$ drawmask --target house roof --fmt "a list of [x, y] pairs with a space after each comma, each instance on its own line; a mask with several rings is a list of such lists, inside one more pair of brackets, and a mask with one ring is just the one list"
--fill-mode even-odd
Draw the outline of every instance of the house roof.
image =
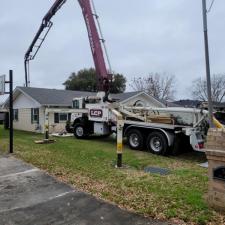
[[174, 102], [164, 100], [156, 99], [159, 101], [167, 107], [182, 107], [179, 105], [174, 103]]
[[[59, 106], [63, 106], [67, 107], [72, 105], [72, 101], [75, 97], [79, 97], [84, 96], [82, 97], [92, 96], [96, 94], [97, 93], [91, 92], [74, 91], [68, 90], [49, 89], [43, 88], [23, 87], [17, 87], [14, 92], [17, 96], [18, 91], [23, 93], [27, 95], [36, 101], [41, 105]], [[121, 102], [134, 96], [138, 94], [141, 94], [143, 92], [125, 92], [127, 93], [115, 94], [111, 94], [111, 97], [116, 99]]]
[[[186, 99], [188, 100], [180, 100], [172, 103], [179, 105], [181, 107], [187, 107], [196, 108], [203, 107], [207, 108], [208, 107], [208, 103], [206, 102], [204, 102], [196, 100], [192, 100]], [[225, 103], [223, 102], [224, 103], [217, 102], [213, 102], [213, 107], [216, 108], [225, 108]]]
[[173, 102], [173, 104], [175, 104], [181, 107], [196, 108], [202, 103], [200, 101], [196, 100], [184, 99], [186, 100], [181, 100]]
[[[225, 109], [225, 103], [223, 102], [212, 102], [214, 108], [221, 109]], [[201, 106], [205, 108], [208, 108], [208, 102], [201, 102]]]
[[128, 92], [117, 94], [110, 94], [113, 99], [117, 99], [121, 102], [122, 102], [138, 94], [142, 93], [144, 92], [138, 91], [136, 92]]
[[34, 99], [35, 100], [42, 105], [52, 105], [67, 106], [71, 106], [72, 102], [72, 100], [76, 97], [85, 96], [89, 96], [94, 94], [90, 92], [71, 91], [67, 90], [48, 89], [44, 88], [23, 87], [17, 87], [16, 90], [18, 90]]

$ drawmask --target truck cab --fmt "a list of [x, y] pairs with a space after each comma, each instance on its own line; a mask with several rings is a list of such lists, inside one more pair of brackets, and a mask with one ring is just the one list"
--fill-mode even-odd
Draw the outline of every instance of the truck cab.
[[76, 138], [85, 138], [93, 134], [99, 135], [103, 135], [103, 136], [112, 134], [111, 133], [111, 129], [112, 125], [110, 118], [111, 118], [110, 113], [109, 107], [109, 103], [103, 101], [104, 93], [99, 93], [95, 96], [84, 97], [74, 98], [73, 100], [72, 107], [78, 111], [73, 113], [72, 113], [71, 117], [70, 126], [70, 130], [72, 129]]

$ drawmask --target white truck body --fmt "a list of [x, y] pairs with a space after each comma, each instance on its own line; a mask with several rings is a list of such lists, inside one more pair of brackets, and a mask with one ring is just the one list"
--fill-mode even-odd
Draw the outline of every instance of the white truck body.
[[[153, 133], [157, 134], [159, 137], [155, 139], [155, 143], [159, 145], [160, 138], [164, 137], [166, 141], [166, 148], [171, 149], [179, 136], [185, 136], [187, 137], [192, 148], [197, 151], [202, 151], [204, 140], [207, 130], [207, 111], [198, 109], [186, 108], [155, 108], [133, 107], [128, 107], [115, 103], [103, 102], [102, 95], [101, 91], [97, 96], [85, 98], [74, 98], [75, 105], [79, 112], [71, 114], [71, 123], [74, 129], [75, 135], [77, 138], [81, 138], [75, 131], [83, 131], [79, 133], [86, 136], [94, 134], [99, 135], [108, 135], [118, 130], [118, 120], [122, 131], [123, 135], [131, 141], [130, 147], [136, 149], [139, 147], [138, 142], [132, 146], [132, 141], [138, 140], [138, 134], [140, 140], [140, 133], [142, 133], [141, 142], [142, 139], [150, 141], [149, 136]], [[155, 117], [164, 118], [171, 118], [171, 123], [155, 122], [150, 119]], [[80, 112], [81, 108], [86, 111]], [[120, 119], [117, 118], [119, 114]]]

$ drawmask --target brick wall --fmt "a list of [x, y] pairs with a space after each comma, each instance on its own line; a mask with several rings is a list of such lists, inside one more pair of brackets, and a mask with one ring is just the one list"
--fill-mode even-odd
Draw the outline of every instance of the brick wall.
[[214, 179], [213, 174], [214, 176], [213, 170], [214, 172], [214, 169], [224, 166], [225, 168], [225, 151], [213, 150], [208, 150], [207, 152], [207, 156], [209, 163], [209, 174], [208, 172], [209, 178], [209, 182], [208, 201], [209, 205], [215, 208], [220, 210], [225, 211], [225, 181]]
[[221, 129], [210, 129], [208, 133], [206, 146], [207, 150], [206, 153], [209, 164], [208, 172], [209, 178], [209, 182], [208, 201], [209, 205], [221, 211], [225, 211], [225, 181], [219, 180], [214, 178], [214, 170], [220, 167], [225, 167], [225, 132]]
[[212, 128], [210, 129], [209, 130], [207, 136], [206, 149], [220, 150], [224, 150], [225, 152], [225, 130], [221, 129]]

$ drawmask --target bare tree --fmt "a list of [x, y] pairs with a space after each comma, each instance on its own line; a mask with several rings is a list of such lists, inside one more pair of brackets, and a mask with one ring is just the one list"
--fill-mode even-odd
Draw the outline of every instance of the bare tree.
[[148, 77], [143, 77], [135, 78], [133, 79], [131, 84], [130, 85], [133, 90], [138, 91], [144, 91], [149, 94], [159, 99], [166, 100], [166, 101], [175, 99], [174, 98], [175, 90], [175, 78], [173, 75], [154, 73], [152, 73], [147, 76]]
[[[225, 96], [225, 75], [223, 74], [214, 74], [212, 77], [211, 86], [212, 84], [212, 100], [215, 102], [221, 102], [224, 100]], [[192, 90], [192, 95], [194, 99], [202, 101], [206, 101], [208, 100], [207, 89], [207, 84], [206, 79], [198, 78], [198, 79], [193, 81]]]

